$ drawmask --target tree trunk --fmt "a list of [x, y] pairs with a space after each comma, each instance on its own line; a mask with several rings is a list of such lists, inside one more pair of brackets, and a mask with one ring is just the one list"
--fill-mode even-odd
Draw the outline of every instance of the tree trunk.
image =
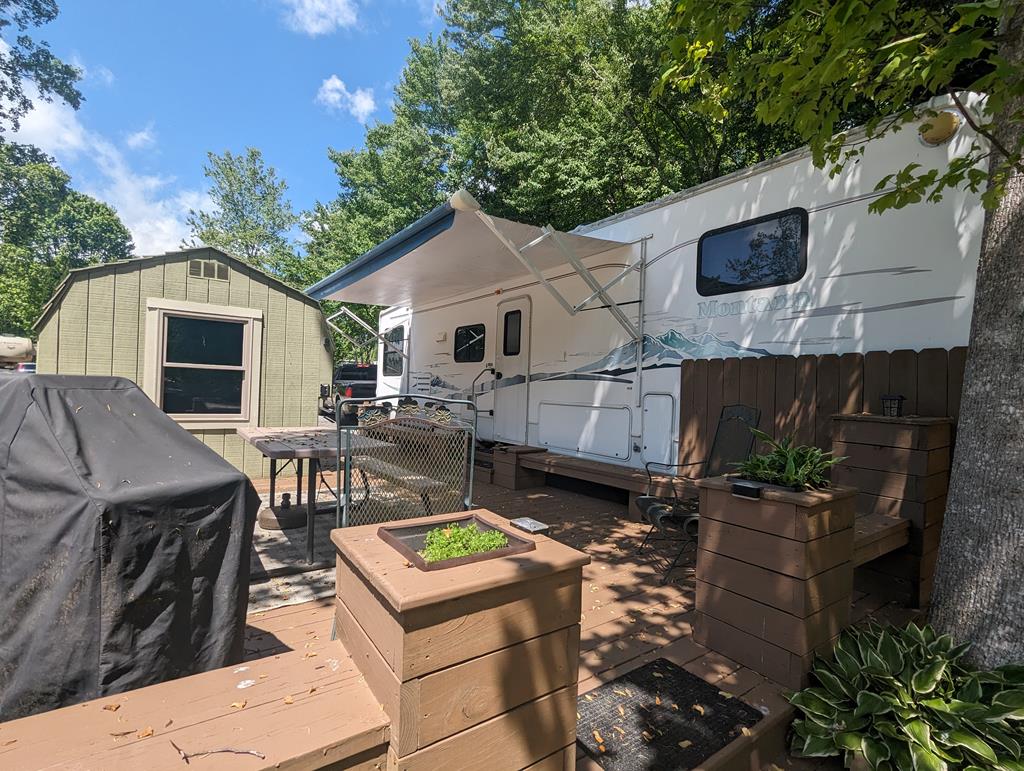
[[[961, 641], [974, 641], [971, 657], [976, 665], [988, 668], [1011, 662], [1024, 662], [1024, 174], [1014, 174], [998, 207], [986, 213], [952, 476], [935, 579], [932, 621], [942, 631]], [[1006, 25], [1000, 55], [1019, 63], [1024, 55], [1024, 12], [1018, 2]], [[1024, 108], [1024, 98], [1012, 99], [995, 119], [996, 136], [1005, 147], [1017, 148], [1024, 130], [1019, 122], [1011, 122], [1009, 115]]]

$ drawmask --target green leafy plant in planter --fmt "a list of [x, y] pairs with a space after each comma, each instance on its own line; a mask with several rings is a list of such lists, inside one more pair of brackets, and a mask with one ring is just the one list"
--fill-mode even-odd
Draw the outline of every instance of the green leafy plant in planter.
[[743, 462], [735, 464], [741, 477], [754, 481], [783, 486], [800, 490], [810, 488], [819, 489], [829, 485], [827, 475], [830, 468], [846, 457], [832, 457], [831, 453], [812, 446], [795, 445], [792, 436], [776, 440], [766, 433], [751, 426], [751, 433], [771, 448], [769, 452], [751, 456]]
[[815, 757], [845, 755], [846, 767], [866, 767], [880, 771], [943, 771], [947, 769], [997, 769], [1001, 771], [1024, 771], [1021, 754], [1024, 743], [1024, 666], [1008, 666], [992, 671], [975, 671], [961, 662], [970, 644], [955, 645], [950, 635], [938, 636], [930, 626], [919, 627], [912, 623], [901, 629], [873, 624], [865, 629], [848, 629], [839, 637], [831, 659], [816, 661], [812, 673], [818, 684], [788, 696], [801, 715], [793, 724], [792, 752], [796, 755]]
[[426, 535], [424, 548], [421, 553], [425, 561], [429, 563], [491, 551], [508, 546], [508, 536], [499, 530], [480, 530], [475, 523], [464, 526], [456, 524], [439, 527], [429, 531]]

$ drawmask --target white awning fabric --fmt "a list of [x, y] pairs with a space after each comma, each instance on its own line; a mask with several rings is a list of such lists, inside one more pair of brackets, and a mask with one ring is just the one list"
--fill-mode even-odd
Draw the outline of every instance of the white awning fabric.
[[521, 252], [535, 269], [543, 272], [569, 263], [566, 248], [579, 260], [625, 245], [619, 242], [570, 233], [555, 232], [554, 239], [542, 228], [484, 214], [475, 200], [466, 191], [459, 191], [448, 201], [306, 291], [313, 298], [375, 305], [421, 307], [477, 290], [510, 283], [529, 277], [532, 271], [515, 254]]

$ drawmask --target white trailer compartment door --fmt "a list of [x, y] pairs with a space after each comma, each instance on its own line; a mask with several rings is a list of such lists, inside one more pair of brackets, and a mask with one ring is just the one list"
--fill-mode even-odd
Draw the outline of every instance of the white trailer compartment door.
[[495, 362], [496, 376], [494, 398], [494, 436], [496, 440], [520, 444], [526, 444], [529, 399], [531, 305], [529, 297], [519, 297], [502, 302], [498, 305]]

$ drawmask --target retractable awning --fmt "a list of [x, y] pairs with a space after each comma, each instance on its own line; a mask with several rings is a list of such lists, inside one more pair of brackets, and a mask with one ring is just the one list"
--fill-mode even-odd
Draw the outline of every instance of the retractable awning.
[[[404, 229], [306, 290], [307, 294], [317, 300], [329, 299], [362, 304], [421, 307], [469, 292], [533, 276], [554, 293], [554, 288], [542, 277], [544, 272], [562, 265], [571, 265], [579, 273], [582, 259], [625, 245], [619, 242], [562, 232], [487, 215], [467, 191], [459, 191], [447, 201]], [[591, 273], [584, 268], [584, 278], [595, 292], [589, 300], [606, 296], [604, 287], [591, 283]], [[560, 303], [572, 314], [572, 305], [559, 296]]]

